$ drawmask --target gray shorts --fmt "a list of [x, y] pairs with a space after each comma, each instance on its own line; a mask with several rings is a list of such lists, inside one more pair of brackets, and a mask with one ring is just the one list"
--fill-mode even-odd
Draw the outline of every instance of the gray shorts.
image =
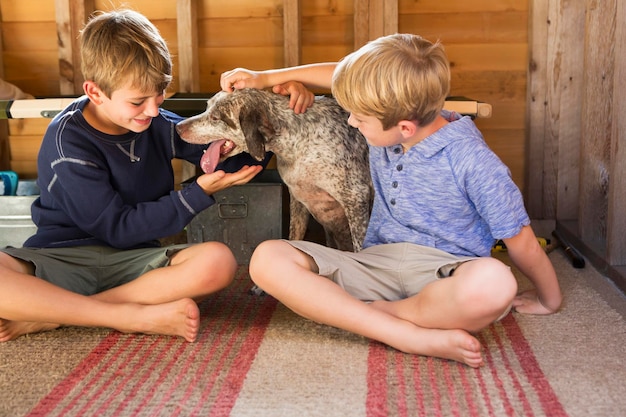
[[171, 256], [190, 245], [183, 244], [159, 248], [150, 248], [127, 250], [122, 250], [104, 246], [88, 246], [57, 248], [0, 248], [0, 251], [4, 252], [15, 258], [34, 264], [35, 271], [34, 275], [53, 284], [73, 292], [85, 295], [92, 295], [130, 282], [151, 270], [169, 265]]
[[379, 245], [366, 248], [357, 253], [339, 251], [308, 241], [286, 241], [291, 245], [313, 257], [319, 269], [318, 273], [329, 278], [355, 297], [363, 301], [384, 300], [393, 301], [410, 297], [418, 293], [429, 283], [452, 275], [454, 271], [460, 264], [479, 258], [475, 257], [459, 257], [437, 249], [408, 243], [398, 243]]

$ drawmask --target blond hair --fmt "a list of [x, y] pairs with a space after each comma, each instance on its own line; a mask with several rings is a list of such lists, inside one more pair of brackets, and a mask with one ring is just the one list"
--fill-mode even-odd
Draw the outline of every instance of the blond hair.
[[450, 68], [443, 47], [439, 42], [433, 43], [417, 35], [407, 34], [396, 34], [379, 38], [368, 43], [340, 61], [333, 74], [332, 93], [341, 106], [352, 112], [375, 117], [381, 121], [384, 131], [403, 120], [415, 120], [421, 125], [426, 125], [432, 122], [441, 111], [450, 88]]
[[172, 80], [172, 65], [170, 53], [164, 40], [155, 26], [145, 17], [139, 13], [131, 10], [119, 10], [95, 14], [89, 21], [81, 32], [81, 69], [85, 80], [93, 81], [109, 98], [115, 90], [129, 86], [149, 93], [164, 91]]

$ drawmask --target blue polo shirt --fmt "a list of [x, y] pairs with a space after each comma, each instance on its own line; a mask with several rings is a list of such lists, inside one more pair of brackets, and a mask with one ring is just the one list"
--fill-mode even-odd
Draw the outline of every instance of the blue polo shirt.
[[512, 237], [518, 234], [524, 226], [530, 224], [530, 219], [525, 209], [522, 194], [513, 181], [508, 168], [487, 145], [471, 118], [444, 111], [443, 116], [451, 122], [403, 153], [401, 146], [379, 147], [370, 146], [370, 166], [375, 193], [375, 199], [370, 221], [364, 243], [364, 247], [388, 243], [407, 242], [436, 248], [458, 256], [489, 256], [495, 240]]

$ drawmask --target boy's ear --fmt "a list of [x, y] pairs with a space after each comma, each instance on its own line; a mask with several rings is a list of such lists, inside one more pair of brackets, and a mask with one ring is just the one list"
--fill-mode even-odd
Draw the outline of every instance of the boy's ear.
[[413, 121], [406, 120], [402, 120], [398, 123], [398, 127], [399, 127], [401, 132], [404, 137], [409, 137], [414, 136], [418, 128], [418, 126], [417, 122]]
[[91, 81], [85, 81], [83, 84], [83, 88], [85, 93], [93, 103], [98, 105], [102, 103], [102, 99], [104, 95], [102, 91], [95, 82]]

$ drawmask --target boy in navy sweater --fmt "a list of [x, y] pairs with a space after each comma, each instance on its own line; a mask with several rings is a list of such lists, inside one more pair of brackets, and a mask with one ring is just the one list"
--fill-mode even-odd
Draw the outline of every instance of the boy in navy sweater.
[[74, 102], [52, 121], [45, 135], [38, 159], [38, 178], [41, 195], [32, 208], [33, 219], [38, 227], [37, 233], [26, 241], [23, 248], [0, 249], [0, 341], [11, 340], [23, 334], [56, 328], [60, 325], [96, 326], [115, 328], [120, 331], [175, 335], [194, 342], [199, 328], [198, 300], [228, 285], [233, 278], [237, 265], [232, 252], [224, 244], [216, 242], [159, 248], [158, 239], [177, 233], [196, 215], [214, 203], [213, 193], [236, 184], [245, 184], [263, 169], [247, 155], [229, 160], [230, 174], [225, 168], [202, 176], [180, 191], [175, 190], [171, 159], [180, 158], [198, 164], [203, 148], [183, 142], [174, 129], [181, 117], [159, 108], [164, 99], [164, 91], [171, 81], [172, 66], [169, 51], [157, 29], [140, 13], [122, 10], [100, 14], [90, 20], [81, 34], [81, 53], [85, 95]]

